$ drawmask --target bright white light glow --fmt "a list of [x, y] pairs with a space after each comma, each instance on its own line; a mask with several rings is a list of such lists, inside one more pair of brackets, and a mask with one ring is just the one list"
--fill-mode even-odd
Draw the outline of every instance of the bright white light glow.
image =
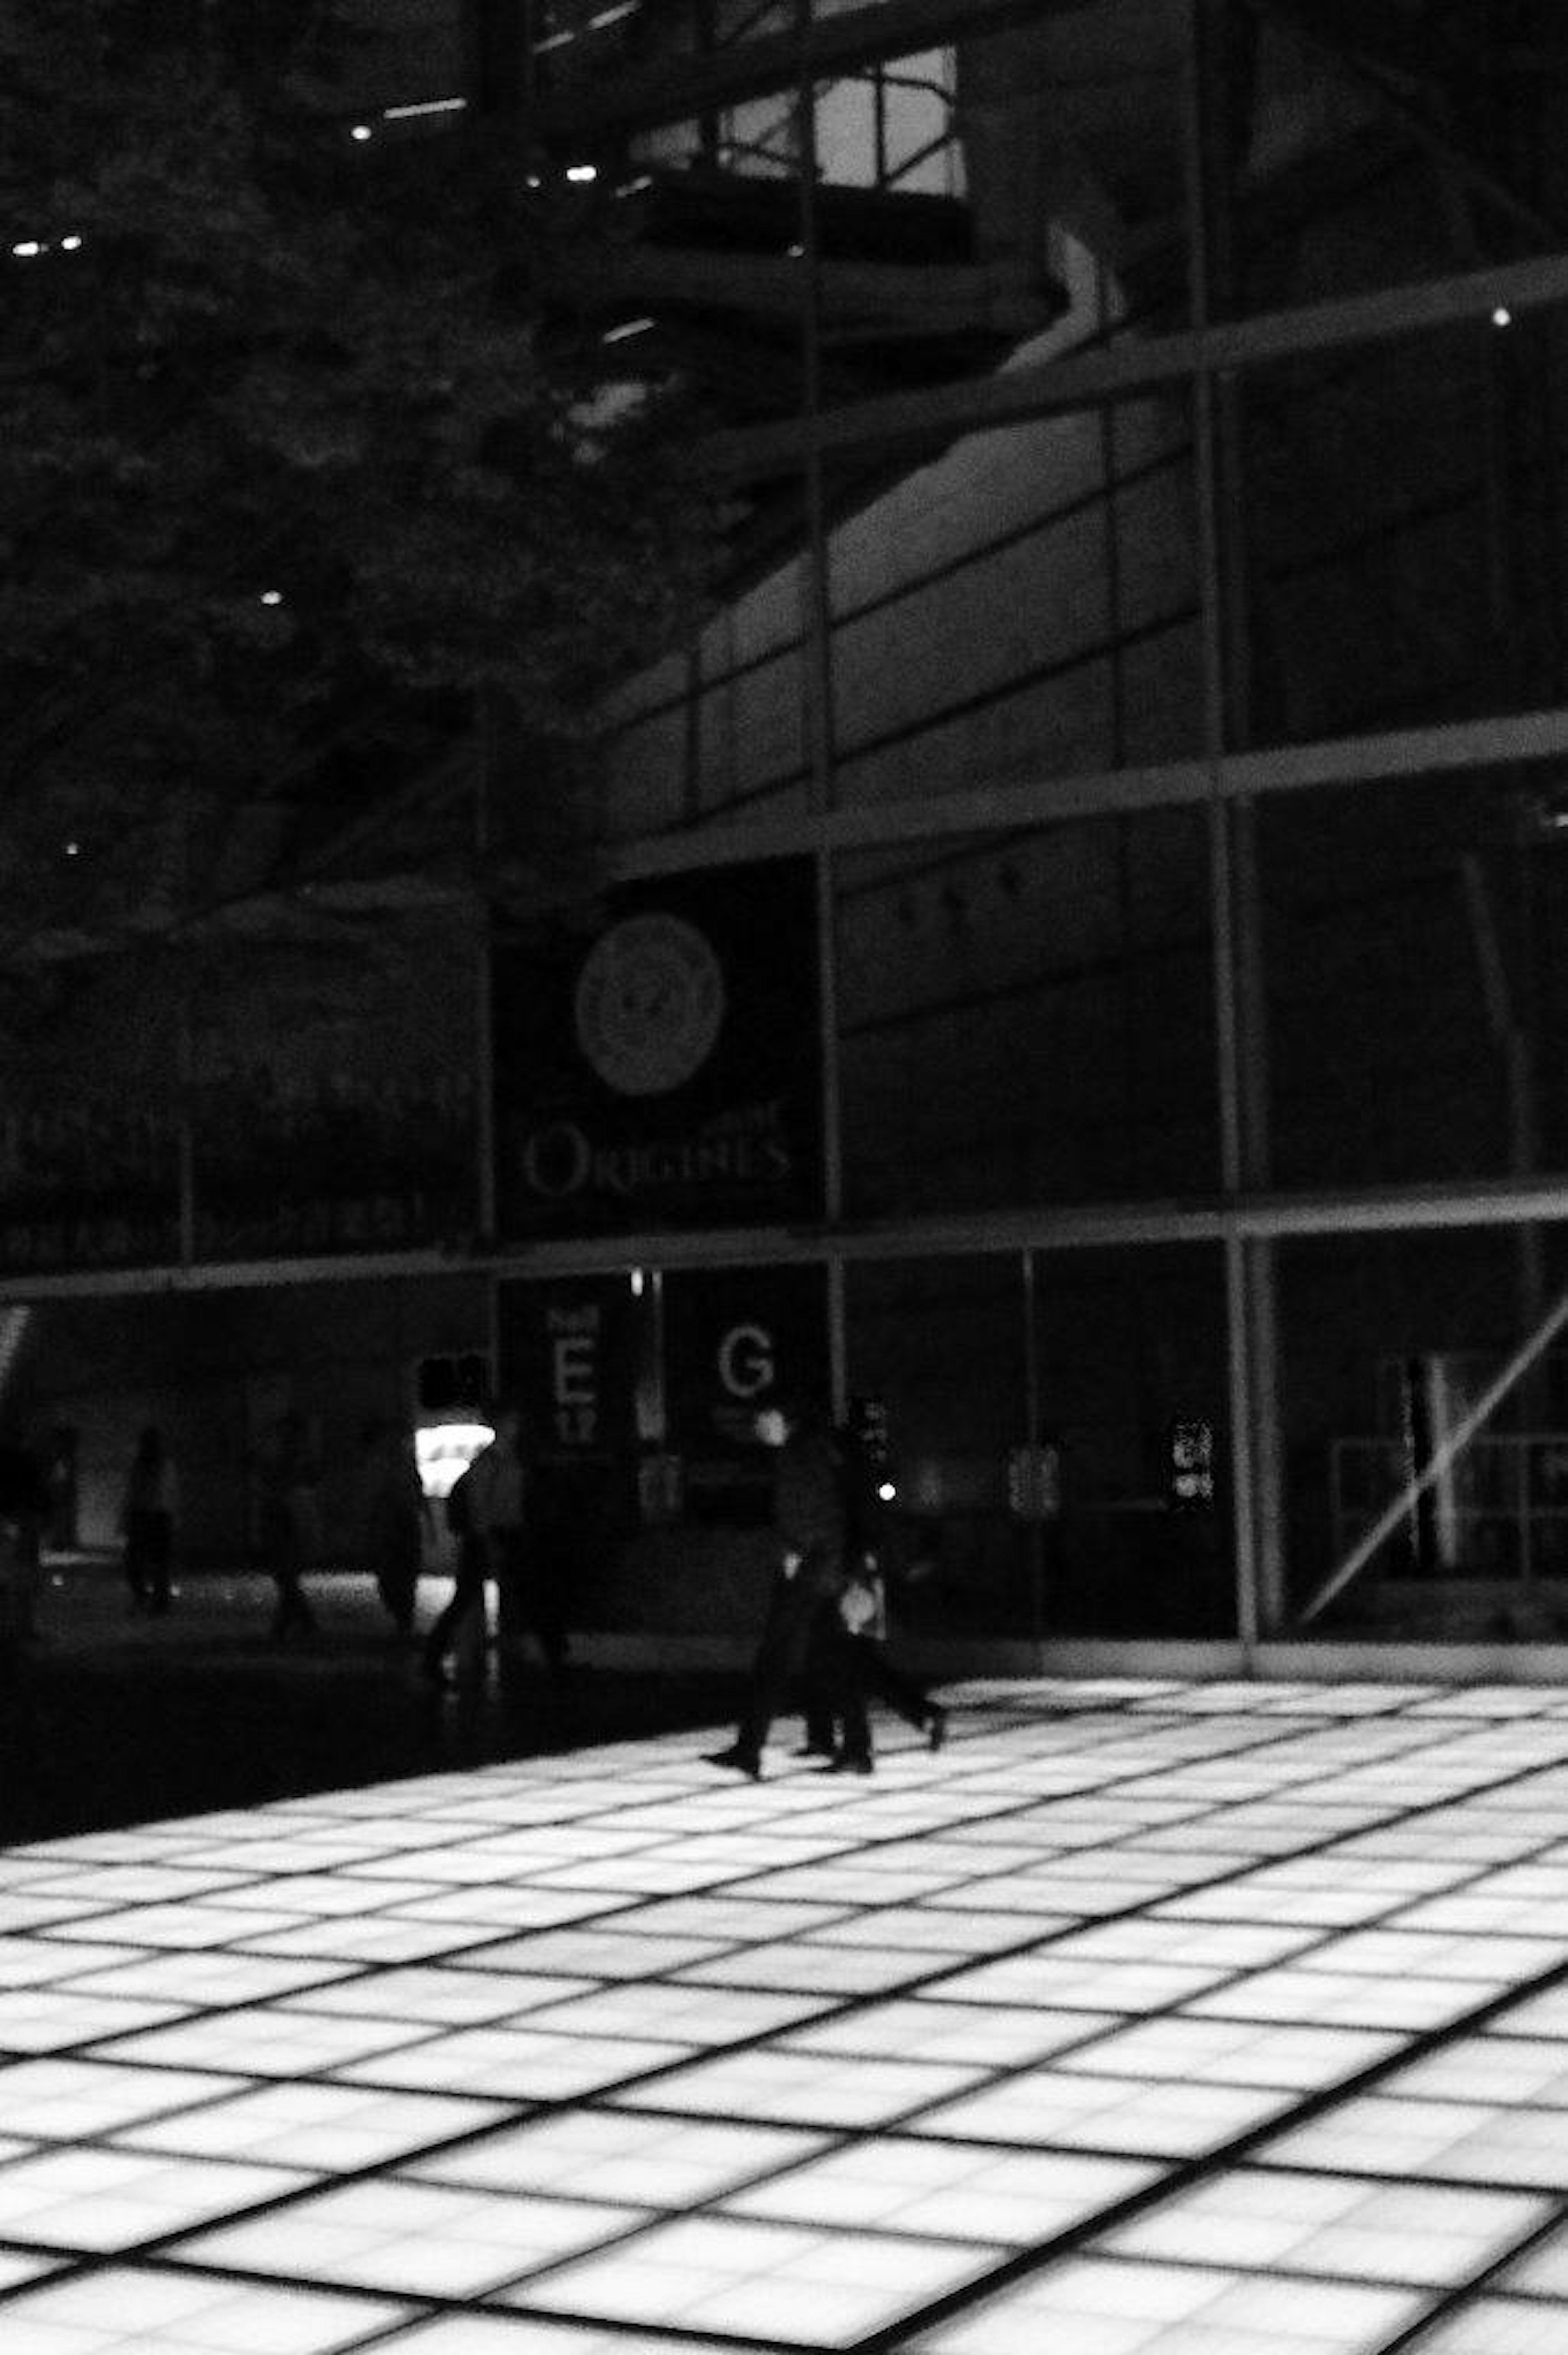
[[276, 590], [269, 590], [260, 593], [260, 601], [264, 606], [274, 607], [281, 606], [283, 602], [282, 592]]
[[417, 1465], [426, 1496], [443, 1500], [475, 1455], [494, 1439], [494, 1430], [487, 1423], [471, 1421], [435, 1424], [416, 1430], [414, 1441]]
[[1499, 329], [1508, 327], [1512, 322], [1512, 313], [1506, 305], [1499, 304], [1491, 312], [1491, 323]]
[[350, 134], [352, 139], [358, 143], [363, 144], [371, 140], [374, 135], [373, 127], [364, 123], [354, 125]]
[[63, 251], [73, 252], [81, 249], [84, 241], [79, 234], [71, 233], [65, 236], [60, 240], [60, 247]]
[[652, 329], [657, 323], [648, 315], [628, 321], [604, 331], [601, 339], [606, 344], [620, 342], [643, 334]]
[[598, 176], [597, 166], [588, 163], [570, 165], [567, 168], [566, 176], [570, 183], [588, 184], [596, 181]]
[[15, 257], [26, 259], [38, 258], [46, 250], [41, 240], [27, 240], [13, 243], [11, 250]]
[[896, 1497], [897, 1492], [895, 1484], [890, 1480], [885, 1480], [878, 1485], [877, 1493], [879, 1499], [884, 1502], [891, 1502]]

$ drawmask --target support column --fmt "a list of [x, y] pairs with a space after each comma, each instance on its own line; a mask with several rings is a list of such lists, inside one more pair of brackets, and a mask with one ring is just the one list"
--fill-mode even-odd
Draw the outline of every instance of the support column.
[[[1022, 1444], [1032, 1450], [1040, 1443], [1043, 1420], [1043, 1395], [1040, 1364], [1036, 1252], [1026, 1245], [1022, 1253], [1022, 1290], [1023, 1320], [1025, 1427]], [[1035, 1513], [1026, 1523], [1029, 1549], [1030, 1611], [1029, 1637], [1034, 1652], [1035, 1673], [1044, 1673], [1045, 1533], [1044, 1520]]]
[[[822, 458], [809, 433], [803, 470], [807, 532], [799, 574], [801, 608], [801, 692], [811, 805], [816, 815], [826, 816], [837, 798], [831, 575]], [[816, 898], [823, 1157], [823, 1213], [830, 1230], [838, 1227], [843, 1209], [835, 898], [832, 855], [824, 838], [816, 848]], [[796, 140], [800, 233], [802, 413], [810, 423], [821, 417], [822, 404], [821, 274], [815, 87], [808, 66], [803, 63], [796, 91]], [[841, 1255], [831, 1251], [826, 1263], [832, 1409], [836, 1422], [848, 1412], [848, 1355], [844, 1271]], [[795, 0], [795, 26], [803, 44], [813, 21], [813, 0]]]
[[[1201, 352], [1192, 384], [1203, 674], [1204, 751], [1215, 781], [1209, 806], [1222, 1187], [1232, 1200], [1268, 1185], [1266, 1024], [1255, 809], [1221, 792], [1220, 762], [1250, 740], [1252, 663], [1247, 592], [1244, 426], [1238, 379], [1212, 370]], [[1232, 1235], [1225, 1246], [1233, 1508], [1238, 1631], [1245, 1654], [1282, 1617], [1285, 1586], [1275, 1245]], [[1242, 292], [1233, 197], [1248, 112], [1235, 44], [1234, 0], [1190, 0], [1187, 134], [1191, 323], [1197, 335], [1238, 307]]]

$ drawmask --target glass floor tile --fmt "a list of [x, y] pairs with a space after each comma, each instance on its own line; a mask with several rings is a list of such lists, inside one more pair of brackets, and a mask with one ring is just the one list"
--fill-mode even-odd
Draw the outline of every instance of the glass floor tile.
[[408, 2309], [387, 2301], [325, 2295], [297, 2286], [271, 2287], [194, 2273], [111, 2265], [83, 2275], [39, 2285], [0, 2307], [8, 2355], [147, 2355], [154, 2348], [175, 2355], [342, 2355], [403, 2319]]
[[318, 2173], [350, 2172], [396, 2160], [493, 2126], [509, 2114], [503, 2104], [423, 2094], [377, 2094], [366, 2088], [332, 2083], [271, 2083], [168, 2118], [126, 2129], [115, 2137], [117, 2147], [197, 2158], [243, 2150], [249, 2158]]
[[1543, 2302], [1504, 2296], [1482, 2296], [1467, 2301], [1455, 2312], [1438, 2320], [1416, 2343], [1412, 2355], [1558, 2355], [1568, 2343], [1568, 2302]]
[[10, 2249], [0, 2248], [0, 2292], [10, 2291], [24, 2282], [29, 2282], [58, 2269], [58, 2261]]
[[1568, 2320], [1568, 1690], [1017, 1679], [953, 1688], [948, 1747], [889, 1742], [874, 1785], [848, 1789], [781, 1755], [758, 1786], [715, 1781], [701, 1732], [448, 1773], [0, 1854], [0, 2349], [11, 2355], [716, 2355], [760, 2347], [847, 2350], [870, 2338], [890, 2355], [1566, 2355]]
[[36, 2140], [68, 2142], [86, 2140], [237, 2091], [244, 2082], [236, 2077], [187, 2070], [140, 2068], [104, 2061], [47, 2057], [0, 2066], [0, 2115], [9, 2131]]
[[175, 2002], [97, 1996], [73, 1989], [15, 1989], [0, 1992], [0, 2054], [48, 2054], [170, 2022], [184, 2016], [185, 2008]]
[[800, 2129], [636, 2115], [618, 2110], [576, 2110], [538, 2116], [403, 2169], [422, 2179], [492, 2190], [593, 2198], [681, 2212], [690, 2205], [724, 2195], [832, 2147], [830, 2136]]
[[1107, 2254], [1361, 2281], [1403, 2283], [1436, 2289], [1466, 2282], [1546, 2222], [1552, 2203], [1538, 2196], [1402, 2182], [1393, 2188], [1349, 2179], [1238, 2167], [1208, 2184], [1177, 2194], [1104, 2237], [1096, 2246]]
[[489, 2314], [449, 2315], [400, 2333], [386, 2343], [388, 2355], [700, 2355], [717, 2342], [622, 2329], [602, 2329], [590, 2326], [530, 2317]]
[[225, 2160], [177, 2160], [101, 2147], [57, 2148], [24, 2156], [0, 2168], [0, 2238], [73, 2253], [108, 2253], [129, 2249], [297, 2190], [307, 2179], [297, 2171]]
[[274, 2212], [176, 2243], [174, 2252], [205, 2266], [397, 2294], [447, 2297], [487, 2292], [546, 2265], [617, 2239], [643, 2220], [639, 2210], [601, 2203], [495, 2193], [438, 2183], [368, 2179], [314, 2192]]
[[984, 2273], [987, 2257], [969, 2246], [869, 2232], [837, 2232], [710, 2214], [654, 2226], [610, 2250], [565, 2266], [511, 2293], [512, 2301], [532, 2307], [639, 2322], [646, 2320], [748, 2340], [780, 2338], [808, 2347], [842, 2348]]
[[1417, 2319], [1429, 2301], [1425, 2293], [1378, 2286], [1291, 2280], [1257, 2280], [1212, 2265], [1141, 2264], [1088, 2256], [1063, 2261], [918, 2343], [925, 2355], [1022, 2355], [1049, 2347], [1079, 2355], [1245, 2355], [1248, 2348], [1273, 2355], [1374, 2355]]
[[239, 2007], [183, 2019], [173, 2026], [120, 2038], [99, 2046], [101, 2058], [154, 2063], [159, 2066], [236, 2071], [249, 2074], [291, 2076], [318, 2073], [420, 2041], [430, 2030], [414, 2021], [376, 2018], [348, 2019], [278, 2009]]
[[360, 2083], [434, 2091], [446, 2088], [500, 2096], [515, 2102], [557, 2100], [592, 2094], [691, 2059], [691, 2043], [645, 2038], [575, 2036], [535, 2029], [524, 2025], [468, 2029], [432, 2038], [339, 2069], [339, 2076]]

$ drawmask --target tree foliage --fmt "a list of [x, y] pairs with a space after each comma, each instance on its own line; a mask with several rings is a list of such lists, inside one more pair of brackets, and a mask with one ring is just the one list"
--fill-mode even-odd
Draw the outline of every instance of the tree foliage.
[[260, 0], [0, 0], [0, 861], [27, 886], [0, 907], [0, 955], [14, 954], [41, 922], [134, 920], [179, 841], [176, 897], [204, 890], [189, 845], [223, 842], [222, 811], [265, 799], [281, 775], [308, 780], [325, 746], [433, 698], [459, 709], [487, 687], [503, 692], [527, 733], [569, 737], [596, 688], [663, 644], [701, 592], [710, 525], [682, 471], [680, 421], [657, 402], [595, 402], [582, 353], [556, 338], [532, 292], [553, 220], [519, 143], [456, 133], [400, 146], [350, 136], [359, 48], [337, 9]]

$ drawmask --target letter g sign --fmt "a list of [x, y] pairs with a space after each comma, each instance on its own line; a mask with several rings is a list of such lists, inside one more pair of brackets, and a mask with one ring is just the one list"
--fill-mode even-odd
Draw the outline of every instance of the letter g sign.
[[755, 1399], [773, 1384], [776, 1371], [772, 1335], [758, 1324], [740, 1324], [726, 1331], [719, 1344], [716, 1360], [718, 1375], [723, 1387], [731, 1397], [740, 1400]]

